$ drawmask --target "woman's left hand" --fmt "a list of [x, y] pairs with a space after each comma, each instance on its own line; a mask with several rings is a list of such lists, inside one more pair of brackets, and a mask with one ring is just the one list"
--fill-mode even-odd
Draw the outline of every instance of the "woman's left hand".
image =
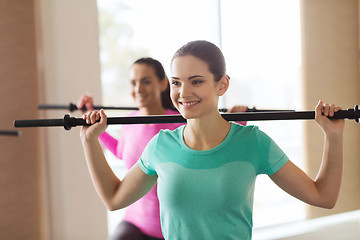
[[335, 114], [334, 113], [340, 110], [341, 110], [341, 108], [333, 104], [323, 104], [321, 100], [320, 100], [315, 109], [315, 119], [325, 134], [330, 135], [336, 134], [337, 135], [342, 134], [344, 129], [345, 121], [344, 119], [336, 119], [330, 120], [327, 116], [331, 117]]

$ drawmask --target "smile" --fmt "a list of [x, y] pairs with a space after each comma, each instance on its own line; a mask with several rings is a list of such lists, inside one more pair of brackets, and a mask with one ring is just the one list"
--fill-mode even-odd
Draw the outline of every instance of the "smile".
[[146, 98], [146, 95], [136, 95], [135, 97], [136, 99], [140, 99], [141, 100]]
[[192, 106], [197, 104], [201, 101], [194, 101], [192, 102], [179, 102], [181, 105], [186, 106]]

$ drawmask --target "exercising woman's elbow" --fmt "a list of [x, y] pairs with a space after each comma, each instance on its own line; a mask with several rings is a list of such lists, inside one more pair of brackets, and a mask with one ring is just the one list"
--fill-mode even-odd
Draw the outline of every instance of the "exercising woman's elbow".
[[120, 208], [114, 207], [116, 206], [106, 205], [107, 210], [112, 211], [118, 210]]
[[112, 211], [118, 210], [126, 207], [129, 205], [131, 205], [123, 201], [119, 201], [117, 198], [117, 201], [107, 200], [109, 201], [103, 201], [104, 204], [107, 209], [107, 210]]
[[123, 207], [121, 207], [110, 202], [104, 202], [104, 204], [107, 209], [107, 210], [112, 211], [118, 210], [122, 208]]
[[336, 205], [336, 200], [332, 202], [329, 202], [323, 205], [322, 207], [326, 209], [333, 209]]
[[319, 207], [327, 209], [333, 209], [336, 205], [337, 199], [332, 199], [334, 200], [329, 200], [325, 201], [320, 204], [318, 204], [318, 208]]

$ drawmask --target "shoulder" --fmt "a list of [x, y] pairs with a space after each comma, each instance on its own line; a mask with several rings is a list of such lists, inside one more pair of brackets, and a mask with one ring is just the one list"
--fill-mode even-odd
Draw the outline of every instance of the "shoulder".
[[243, 134], [249, 134], [260, 135], [267, 134], [260, 130], [258, 126], [254, 125], [250, 125], [244, 126], [240, 124], [233, 122], [232, 123], [232, 127], [236, 130], [234, 131], [238, 133], [241, 132]]
[[261, 132], [257, 126], [253, 125], [244, 126], [240, 124], [233, 122], [232, 123], [232, 131], [233, 135], [255, 135], [260, 132]]
[[267, 142], [271, 141], [271, 138], [265, 133], [261, 130], [260, 130], [258, 126], [252, 125], [244, 126], [240, 124], [236, 123], [232, 123], [232, 129], [231, 136], [233, 141], [245, 141], [246, 143], [259, 145], [258, 144], [260, 143]]
[[166, 150], [163, 148], [170, 148], [171, 146], [178, 145], [182, 136], [182, 131], [184, 126], [180, 126], [174, 130], [166, 129], [161, 129], [156, 136], [152, 139], [157, 148], [162, 148], [160, 149]]
[[186, 125], [182, 125], [178, 127], [177, 128], [172, 130], [173, 129], [161, 129], [157, 135], [158, 135], [158, 138], [162, 139], [160, 140], [174, 138], [178, 139], [181, 135], [184, 127]]

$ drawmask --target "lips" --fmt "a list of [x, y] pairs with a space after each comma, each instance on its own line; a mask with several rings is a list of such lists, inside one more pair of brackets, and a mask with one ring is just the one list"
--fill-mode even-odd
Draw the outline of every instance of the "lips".
[[190, 107], [195, 105], [199, 103], [201, 101], [193, 101], [183, 102], [179, 101], [180, 105], [184, 106], [185, 107]]
[[135, 97], [136, 99], [141, 101], [145, 99], [146, 99], [146, 95], [136, 95]]

